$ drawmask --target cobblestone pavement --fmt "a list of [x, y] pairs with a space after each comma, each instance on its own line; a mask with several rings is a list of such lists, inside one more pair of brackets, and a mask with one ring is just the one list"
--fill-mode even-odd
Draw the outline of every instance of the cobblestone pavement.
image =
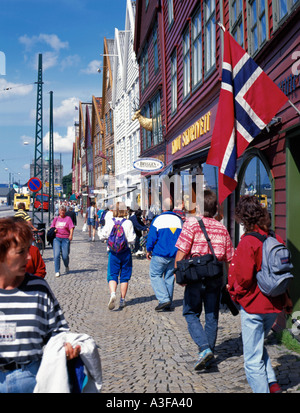
[[[71, 246], [70, 261], [70, 273], [65, 275], [63, 265], [61, 278], [54, 278], [53, 250], [47, 246], [43, 256], [47, 266], [47, 280], [60, 303], [72, 332], [85, 333], [93, 337], [99, 349], [103, 372], [103, 386], [102, 393], [251, 393], [244, 371], [240, 327], [240, 316], [233, 317], [230, 312], [222, 310], [220, 315], [215, 367], [199, 372], [194, 371], [193, 365], [197, 358], [197, 348], [188, 334], [186, 322], [182, 315], [183, 288], [176, 284], [174, 295], [174, 311], [157, 313], [154, 309], [157, 304], [149, 279], [149, 262], [145, 259], [133, 259], [133, 275], [130, 282], [126, 299], [127, 305], [122, 311], [117, 306], [113, 311], [108, 310], [109, 291], [106, 279], [107, 258], [106, 245], [100, 242], [96, 235], [96, 242], [88, 242], [88, 234], [81, 231], [83, 221], [80, 216]], [[300, 356], [275, 343], [271, 336], [268, 340], [268, 350], [280, 384], [286, 393], [300, 393]], [[116, 299], [119, 300], [119, 290]]]

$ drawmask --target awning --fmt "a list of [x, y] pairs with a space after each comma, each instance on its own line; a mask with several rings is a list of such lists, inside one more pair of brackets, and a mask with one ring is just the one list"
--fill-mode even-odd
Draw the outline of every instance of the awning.
[[164, 176], [168, 174], [172, 174], [175, 173], [175, 170], [179, 170], [191, 166], [197, 162], [202, 161], [207, 158], [208, 152], [210, 148], [211, 147], [207, 147], [191, 153], [183, 157], [174, 160], [168, 165], [165, 168], [160, 174], [160, 176]]
[[116, 198], [120, 196], [125, 195], [137, 189], [138, 189], [136, 185], [135, 187], [129, 187], [125, 190], [116, 194], [112, 195], [102, 199], [102, 201], [105, 201]]

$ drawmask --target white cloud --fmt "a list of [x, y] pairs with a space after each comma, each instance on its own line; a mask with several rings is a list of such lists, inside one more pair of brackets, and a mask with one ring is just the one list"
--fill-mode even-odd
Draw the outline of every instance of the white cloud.
[[[58, 59], [58, 54], [54, 52], [44, 52], [43, 55], [43, 70], [46, 70], [57, 65]], [[38, 53], [36, 56], [36, 62], [34, 66], [36, 69], [38, 66]]]
[[101, 65], [101, 61], [96, 60], [92, 60], [88, 65], [86, 69], [82, 69], [81, 72], [87, 74], [97, 74], [97, 70], [100, 66]]
[[54, 50], [58, 52], [62, 49], [68, 48], [69, 45], [68, 42], [64, 42], [59, 39], [57, 35], [53, 34], [52, 35], [44, 34], [40, 34], [39, 36], [35, 36], [29, 37], [25, 34], [19, 38], [20, 43], [24, 45], [26, 50], [26, 51], [30, 51], [36, 44], [41, 43], [45, 43], [48, 45]]
[[78, 116], [78, 111], [76, 114], [75, 110], [75, 106], [79, 107], [78, 106], [79, 99], [75, 97], [71, 97], [71, 98], [66, 99], [61, 102], [60, 106], [54, 108], [53, 111], [53, 122], [55, 125], [64, 126], [71, 123], [75, 121], [75, 116], [79, 117]]
[[[54, 132], [53, 135], [53, 140], [54, 152], [57, 153], [72, 153], [73, 147], [73, 143], [75, 139], [75, 127], [73, 126], [68, 126], [67, 129], [67, 133], [65, 136], [61, 136], [58, 132]], [[46, 151], [50, 150], [49, 149], [49, 132], [44, 136], [43, 141], [43, 149]]]
[[10, 98], [13, 96], [24, 96], [30, 94], [32, 91], [34, 86], [33, 84], [27, 85], [9, 82], [4, 79], [0, 79], [0, 100], [3, 99]]
[[[48, 69], [57, 65], [59, 57], [60, 51], [69, 47], [69, 43], [61, 41], [56, 34], [47, 35], [49, 34], [39, 34], [38, 36], [34, 36], [30, 37], [26, 34], [18, 38], [19, 42], [25, 46], [25, 61], [28, 61], [35, 70], [37, 68], [38, 56], [39, 53], [36, 53], [35, 52], [35, 47], [37, 46], [44, 45], [49, 46], [50, 50], [46, 51], [43, 51], [43, 69], [44, 71]], [[35, 55], [36, 56], [32, 59], [31, 53], [35, 53]]]
[[63, 70], [68, 67], [74, 67], [74, 66], [79, 64], [80, 60], [80, 59], [79, 55], [75, 54], [76, 55], [72, 55], [68, 56], [61, 61], [61, 70]]

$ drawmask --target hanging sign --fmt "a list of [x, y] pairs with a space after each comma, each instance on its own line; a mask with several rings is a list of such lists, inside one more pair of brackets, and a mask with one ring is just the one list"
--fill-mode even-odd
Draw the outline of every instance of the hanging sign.
[[133, 167], [141, 171], [148, 172], [152, 172], [161, 170], [164, 166], [164, 163], [161, 161], [155, 158], [141, 158], [143, 159], [139, 159], [133, 162]]
[[42, 187], [42, 183], [40, 179], [36, 177], [32, 177], [34, 178], [30, 178], [27, 185], [30, 191], [34, 192], [38, 192]]

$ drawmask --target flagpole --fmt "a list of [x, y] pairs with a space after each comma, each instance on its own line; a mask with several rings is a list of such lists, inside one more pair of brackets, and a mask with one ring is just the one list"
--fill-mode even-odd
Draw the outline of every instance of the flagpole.
[[298, 108], [289, 100], [288, 99], [289, 104], [293, 107], [298, 114], [299, 116], [300, 114], [300, 112]]
[[217, 22], [217, 23], [221, 29], [225, 32], [226, 30], [224, 26], [221, 22]]

